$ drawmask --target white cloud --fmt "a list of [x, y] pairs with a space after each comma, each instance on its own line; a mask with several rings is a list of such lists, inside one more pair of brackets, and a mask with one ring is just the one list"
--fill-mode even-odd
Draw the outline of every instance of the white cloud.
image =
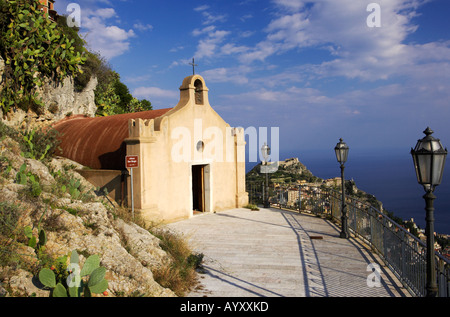
[[208, 5], [202, 5], [200, 6], [199, 6], [195, 8], [194, 7], [194, 11], [204, 11], [210, 8], [209, 7]]
[[225, 22], [226, 20], [226, 15], [213, 15], [206, 11], [203, 11], [202, 14], [205, 19], [203, 23], [205, 25], [214, 23], [219, 22]]
[[[135, 32], [131, 29], [128, 30], [121, 27], [118, 22], [119, 16], [113, 7], [110, 1], [104, 0], [94, 2], [87, 0], [80, 0], [79, 3], [81, 10], [81, 29], [80, 34], [86, 41], [88, 46], [91, 51], [98, 52], [107, 59], [110, 59], [121, 55], [130, 49], [130, 40], [136, 36]], [[66, 0], [59, 0], [55, 2], [55, 7], [59, 14], [67, 14], [66, 9], [70, 2]], [[109, 7], [99, 8], [99, 4], [108, 6]]]
[[255, 61], [263, 61], [268, 57], [276, 53], [279, 49], [280, 44], [276, 43], [269, 43], [268, 41], [264, 41], [259, 43], [254, 47], [252, 49], [248, 49], [245, 53], [241, 54], [238, 58], [240, 62], [247, 64], [249, 64]]
[[273, 0], [274, 3], [289, 10], [291, 10], [296, 11], [300, 9], [305, 5], [305, 1], [303, 0]]
[[199, 12], [200, 12], [204, 19], [202, 23], [202, 24], [207, 25], [212, 24], [218, 22], [224, 22], [228, 19], [227, 18], [226, 14], [219, 14], [215, 15], [213, 14], [209, 11], [210, 7], [209, 5], [202, 5], [195, 8], [194, 7], [194, 11]]
[[417, 45], [406, 43], [407, 37], [416, 31], [417, 27], [412, 20], [417, 14], [417, 8], [430, 0], [377, 0], [381, 7], [381, 28], [371, 28], [367, 26], [366, 19], [371, 12], [367, 12], [367, 5], [373, 1], [336, 0], [272, 0], [280, 10], [274, 18], [265, 29], [266, 38], [247, 50], [236, 51], [240, 62], [248, 64], [258, 61], [266, 61], [269, 57], [300, 49], [317, 48], [329, 53], [331, 60], [318, 64], [307, 65], [303, 68], [315, 76], [324, 77], [343, 76], [349, 78], [356, 78], [368, 81], [391, 78], [398, 75], [411, 74], [412, 69], [417, 71], [417, 76], [421, 76], [422, 63], [450, 61], [450, 42], [432, 43]]
[[131, 84], [142, 82], [148, 81], [151, 77], [150, 73], [145, 75], [139, 76], [129, 76], [125, 78], [124, 77], [124, 82], [127, 83], [133, 83]]
[[243, 38], [247, 38], [252, 36], [255, 32], [253, 31], [242, 31], [240, 34], [241, 37]]
[[169, 67], [170, 68], [178, 66], [189, 66], [190, 63], [192, 63], [192, 59], [179, 59], [181, 60], [173, 61]]
[[235, 84], [247, 84], [250, 80], [245, 76], [253, 70], [247, 66], [242, 66], [244, 67], [226, 68], [218, 68], [207, 70], [202, 72], [202, 76], [209, 82], [216, 83], [220, 83], [227, 82]]
[[87, 15], [86, 13], [83, 15], [84, 19], [82, 19], [82, 29], [81, 33], [84, 35], [89, 47], [93, 51], [98, 52], [107, 59], [109, 59], [121, 55], [129, 50], [130, 44], [129, 40], [136, 36], [132, 29], [128, 30], [123, 29], [115, 25], [108, 25], [106, 17], [111, 17], [115, 16], [114, 10], [99, 9]]
[[247, 15], [243, 15], [240, 19], [243, 23], [244, 22], [248, 20], [253, 18], [253, 15], [251, 14], [245, 14]]
[[[242, 54], [248, 51], [248, 47], [231, 43], [226, 43], [225, 40], [231, 33], [231, 31], [223, 30], [219, 30], [214, 23], [219, 22], [226, 22], [226, 14], [216, 15], [212, 15], [209, 11], [210, 7], [206, 5], [195, 8], [194, 10], [202, 13], [204, 20], [202, 24], [207, 25], [202, 28], [197, 28], [192, 31], [192, 35], [195, 37], [203, 36], [199, 41], [197, 45], [197, 49], [194, 55], [197, 58], [208, 58], [224, 56], [233, 56]], [[255, 32], [249, 31], [239, 33], [240, 38], [246, 38], [252, 36]], [[252, 18], [252, 15], [244, 15], [242, 21]]]
[[229, 55], [240, 54], [245, 52], [249, 50], [249, 48], [245, 46], [236, 46], [236, 45], [232, 43], [228, 43], [224, 45], [223, 45], [220, 50], [221, 54], [225, 55]]
[[[327, 105], [332, 99], [326, 96], [319, 90], [312, 88], [291, 87], [281, 90], [262, 88], [255, 90], [246, 92], [238, 95], [227, 95], [226, 97], [230, 99], [234, 99], [246, 102], [257, 103], [262, 102], [267, 104], [265, 105], [271, 105], [272, 110], [275, 111], [285, 110], [294, 106], [298, 110], [303, 109], [317, 105]], [[336, 105], [341, 103], [338, 101], [332, 100]]]
[[133, 24], [133, 28], [138, 30], [140, 31], [144, 31], [153, 30], [153, 26], [150, 24], [144, 24], [140, 22]]
[[179, 93], [175, 91], [170, 90], [166, 90], [156, 87], [138, 87], [133, 91], [132, 95], [139, 98], [147, 98], [151, 100], [151, 98], [171, 98], [169, 99], [175, 98], [179, 96]]
[[113, 8], [103, 8], [95, 11], [95, 15], [103, 19], [107, 19], [118, 16]]
[[206, 34], [210, 33], [214, 31], [216, 27], [212, 25], [210, 26], [208, 26], [201, 29], [194, 29], [194, 31], [192, 33], [193, 36], [198, 36], [204, 34]]
[[173, 52], [171, 53], [177, 52], [183, 50], [184, 50], [185, 47], [180, 45], [180, 46], [175, 47], [169, 50], [169, 52]]
[[218, 30], [214, 30], [214, 28], [210, 28], [206, 31], [202, 30], [200, 34], [207, 33], [207, 37], [199, 41], [195, 55], [196, 58], [211, 57], [215, 55], [218, 52], [219, 46], [224, 40], [226, 36], [231, 33], [228, 31]]

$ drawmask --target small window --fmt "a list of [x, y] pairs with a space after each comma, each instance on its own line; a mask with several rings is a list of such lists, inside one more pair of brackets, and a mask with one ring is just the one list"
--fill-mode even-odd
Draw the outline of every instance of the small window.
[[200, 141], [198, 142], [196, 147], [198, 152], [203, 152], [204, 148], [204, 146], [205, 146], [203, 141]]

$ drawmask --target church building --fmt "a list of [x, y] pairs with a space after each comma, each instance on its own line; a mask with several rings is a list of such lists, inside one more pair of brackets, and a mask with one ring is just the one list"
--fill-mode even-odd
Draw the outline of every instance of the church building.
[[[90, 118], [82, 116], [74, 116], [63, 120], [54, 125], [55, 129], [62, 133], [61, 142], [62, 156], [77, 162], [89, 168], [78, 171], [95, 185], [108, 191], [108, 194], [118, 202], [136, 210], [145, 220], [170, 222], [191, 217], [197, 213], [208, 213], [242, 207], [248, 204], [248, 194], [245, 187], [245, 137], [243, 128], [233, 128], [220, 117], [209, 104], [208, 91], [203, 78], [197, 74], [185, 78], [180, 88], [180, 100], [174, 108], [163, 109], [103, 117]], [[131, 185], [131, 172], [133, 181]]]

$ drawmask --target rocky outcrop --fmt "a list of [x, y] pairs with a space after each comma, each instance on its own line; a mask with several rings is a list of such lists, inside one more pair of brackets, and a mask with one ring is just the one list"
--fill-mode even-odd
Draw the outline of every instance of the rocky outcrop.
[[[0, 144], [0, 203], [8, 203], [18, 206], [19, 216], [17, 228], [33, 227], [33, 235], [38, 236], [37, 227], [38, 222], [46, 230], [47, 240], [44, 253], [55, 259], [69, 254], [75, 249], [80, 255], [80, 261], [82, 265], [88, 255], [99, 254], [101, 261], [101, 265], [107, 269], [106, 278], [109, 284], [108, 292], [110, 296], [129, 296], [133, 294], [155, 297], [171, 297], [175, 295], [172, 291], [161, 286], [154, 280], [152, 270], [171, 261], [170, 256], [159, 246], [161, 241], [146, 230], [131, 222], [127, 222], [116, 215], [118, 207], [100, 197], [92, 196], [88, 199], [76, 200], [67, 193], [60, 193], [58, 180], [60, 176], [80, 180], [83, 193], [91, 193], [95, 191], [94, 187], [77, 173], [76, 169], [80, 168], [79, 164], [63, 158], [54, 158], [46, 164], [35, 160], [23, 158], [11, 149], [18, 148], [10, 138], [2, 138]], [[0, 296], [31, 296], [48, 297], [50, 291], [43, 289], [30, 268], [36, 267], [37, 259], [35, 251], [24, 243], [17, 243], [17, 252], [20, 256], [20, 265], [0, 266]], [[18, 184], [15, 180], [17, 172], [24, 163], [27, 167], [27, 172], [36, 176], [44, 189], [38, 197], [31, 198], [23, 194], [28, 186]]]
[[[19, 126], [25, 122], [44, 122], [62, 119], [68, 115], [75, 115], [79, 114], [94, 117], [97, 109], [95, 102], [95, 90], [99, 81], [94, 76], [80, 93], [75, 90], [73, 78], [67, 76], [62, 83], [57, 84], [53, 82], [48, 82], [41, 87], [38, 87], [37, 91], [45, 106], [39, 115], [33, 112], [26, 112], [19, 109], [14, 109], [7, 114], [6, 119], [4, 119], [0, 108], [0, 119], [6, 124], [12, 126]], [[3, 79], [3, 73], [5, 65], [4, 61], [0, 56], [0, 90], [2, 89]]]
[[56, 120], [64, 118], [67, 114], [81, 114], [93, 117], [97, 109], [95, 102], [95, 91], [98, 82], [96, 77], [91, 78], [91, 79], [85, 88], [80, 92], [75, 92], [73, 80], [71, 77], [66, 77], [63, 83], [56, 85], [53, 83], [48, 83], [39, 90], [39, 94], [50, 113], [52, 113]]

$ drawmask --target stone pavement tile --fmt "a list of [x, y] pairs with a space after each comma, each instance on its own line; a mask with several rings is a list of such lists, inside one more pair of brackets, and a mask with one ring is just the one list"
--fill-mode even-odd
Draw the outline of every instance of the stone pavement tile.
[[[203, 266], [206, 274], [200, 274], [202, 287], [190, 293], [188, 297], [303, 297], [392, 297], [408, 295], [389, 271], [383, 270], [381, 275], [382, 287], [368, 287], [367, 280], [369, 273], [366, 267], [371, 263], [377, 263], [377, 258], [365, 249], [363, 245], [354, 239], [346, 240], [339, 238], [339, 229], [333, 224], [321, 218], [277, 209], [267, 209], [261, 208], [258, 212], [245, 209], [235, 209], [219, 213], [198, 215], [190, 219], [170, 224], [166, 226], [182, 233], [187, 237], [194, 250], [204, 254]], [[319, 236], [323, 239], [311, 239], [311, 236]]]

